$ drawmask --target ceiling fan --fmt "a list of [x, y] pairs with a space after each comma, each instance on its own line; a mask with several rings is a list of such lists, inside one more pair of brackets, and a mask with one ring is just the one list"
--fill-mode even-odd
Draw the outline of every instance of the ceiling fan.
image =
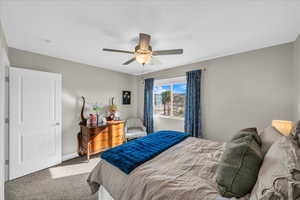
[[103, 51], [115, 52], [122, 53], [133, 54], [134, 56], [133, 58], [123, 63], [123, 65], [127, 65], [131, 63], [136, 60], [139, 63], [143, 65], [148, 64], [151, 60], [153, 56], [168, 55], [174, 55], [183, 54], [183, 49], [160, 50], [156, 51], [152, 51], [152, 47], [150, 45], [151, 36], [147, 34], [141, 33], [139, 35], [139, 44], [136, 46], [134, 51], [130, 51], [120, 50], [113, 49], [103, 48]]

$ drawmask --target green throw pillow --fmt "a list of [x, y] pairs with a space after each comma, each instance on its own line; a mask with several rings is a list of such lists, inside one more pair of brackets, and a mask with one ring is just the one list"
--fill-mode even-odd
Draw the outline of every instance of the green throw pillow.
[[263, 158], [261, 150], [261, 141], [256, 128], [249, 128], [242, 130], [232, 138], [230, 142], [227, 143], [223, 154], [219, 163], [216, 176], [216, 180], [220, 194], [225, 197], [241, 197], [251, 192], [252, 189], [256, 182], [258, 174]]

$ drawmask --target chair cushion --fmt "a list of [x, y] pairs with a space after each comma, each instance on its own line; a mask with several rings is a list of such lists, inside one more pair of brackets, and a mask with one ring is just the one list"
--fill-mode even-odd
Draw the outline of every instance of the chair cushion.
[[231, 141], [227, 143], [223, 154], [220, 161], [217, 169], [216, 180], [220, 194], [223, 196], [228, 198], [233, 197], [241, 197], [245, 195], [251, 191], [256, 182], [257, 177], [263, 157], [261, 151], [261, 142], [257, 132], [257, 128], [247, 128], [249, 129], [244, 129], [234, 136]]
[[138, 127], [131, 127], [133, 128], [128, 128], [125, 136], [127, 138], [134, 138], [146, 136], [147, 134], [142, 128]]

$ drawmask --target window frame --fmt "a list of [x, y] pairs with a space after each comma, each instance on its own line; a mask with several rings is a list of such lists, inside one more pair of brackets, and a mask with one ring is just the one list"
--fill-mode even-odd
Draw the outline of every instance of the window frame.
[[162, 86], [166, 85], [170, 86], [171, 96], [171, 114], [172, 115], [168, 116], [157, 114], [155, 114], [155, 95], [153, 95], [153, 114], [155, 118], [162, 118], [171, 119], [180, 120], [184, 120], [184, 116], [182, 117], [178, 117], [173, 115], [173, 85], [178, 84], [187, 84], [186, 80], [186, 76], [183, 76], [179, 77], [167, 79], [154, 80], [154, 87], [158, 86]]

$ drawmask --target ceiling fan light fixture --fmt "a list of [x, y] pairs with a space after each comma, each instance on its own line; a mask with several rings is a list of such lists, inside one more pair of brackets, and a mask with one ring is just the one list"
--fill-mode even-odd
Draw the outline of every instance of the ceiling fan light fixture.
[[144, 65], [144, 64], [148, 64], [150, 62], [152, 55], [150, 54], [144, 54], [136, 53], [136, 56], [135, 57], [137, 62]]
[[143, 33], [139, 33], [139, 42], [137, 46], [135, 46], [135, 51], [130, 51], [114, 49], [103, 48], [103, 51], [116, 52], [121, 53], [134, 54], [134, 57], [127, 61], [123, 63], [123, 65], [127, 65], [133, 62], [134, 61], [136, 61], [142, 65], [147, 64], [152, 60], [152, 56], [169, 55], [176, 55], [183, 54], [183, 49], [178, 49], [160, 50], [152, 51], [152, 48], [150, 44], [151, 36], [147, 34]]

